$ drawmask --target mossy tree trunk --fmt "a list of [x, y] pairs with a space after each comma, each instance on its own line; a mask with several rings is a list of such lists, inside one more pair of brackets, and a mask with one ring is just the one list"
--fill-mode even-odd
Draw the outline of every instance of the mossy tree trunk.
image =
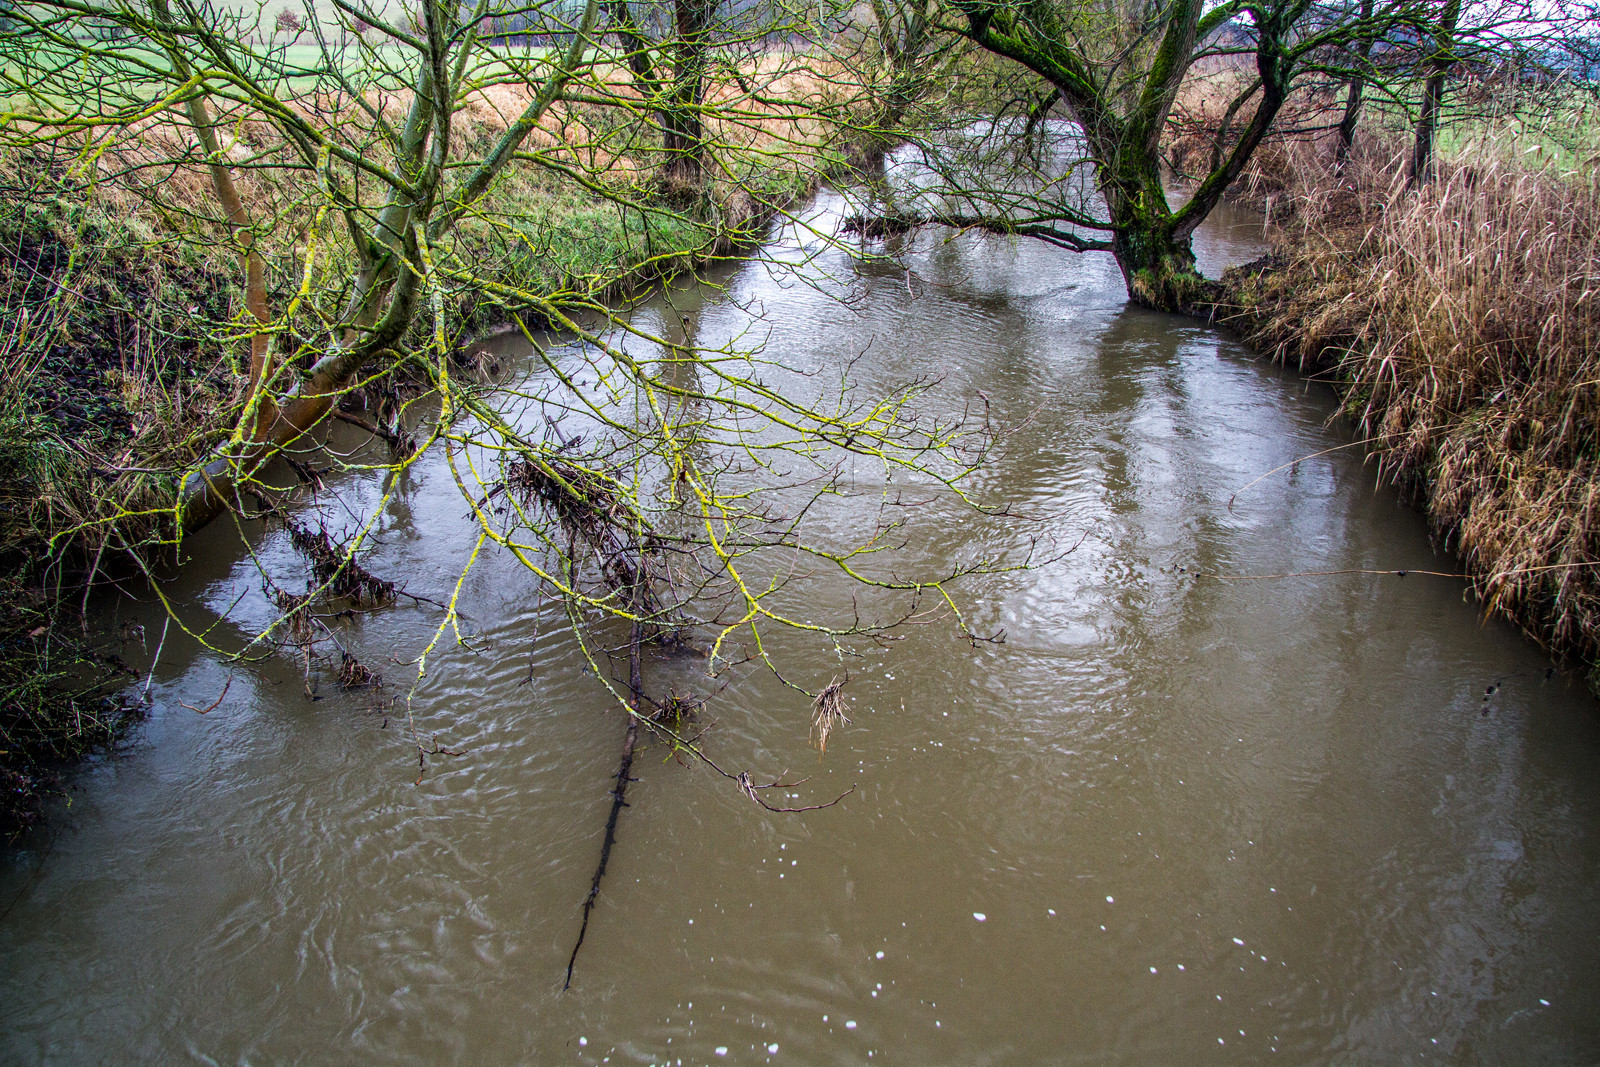
[[[961, 34], [1045, 80], [1082, 129], [1105, 209], [1103, 216], [1057, 204], [1055, 218], [1070, 230], [1044, 224], [1048, 203], [1025, 229], [1003, 216], [961, 218], [958, 224], [1008, 233], [1030, 232], [1068, 249], [1109, 251], [1118, 259], [1131, 300], [1162, 310], [1185, 311], [1204, 298], [1208, 285], [1196, 268], [1191, 236], [1247, 165], [1273, 125], [1298, 71], [1313, 67], [1326, 76], [1330, 50], [1382, 37], [1386, 18], [1399, 27], [1416, 23], [1412, 0], [1396, 0], [1381, 18], [1372, 14], [1373, 2], [1364, 3], [1361, 16], [1329, 23], [1308, 0], [1255, 3], [1230, 0], [1208, 7], [1204, 0], [1173, 0], [1157, 11], [1115, 2], [1105, 9], [1065, 8], [1051, 0], [955, 0], [966, 21]], [[1210, 169], [1181, 207], [1171, 208], [1161, 181], [1161, 138], [1183, 79], [1208, 38], [1245, 13], [1234, 31], [1250, 34], [1256, 76], [1228, 109], [1229, 121], [1244, 108], [1249, 117], [1229, 149], [1220, 139]], [[1101, 241], [1080, 236], [1094, 230], [1108, 235]]]
[[703, 116], [710, 59], [719, 0], [673, 0], [670, 36], [654, 41], [634, 17], [627, 0], [614, 0], [607, 6], [612, 33], [622, 50], [635, 87], [654, 115], [661, 132], [664, 160], [656, 175], [657, 186], [668, 199], [690, 203], [699, 201], [704, 190], [707, 140]]
[[1197, 268], [1189, 230], [1180, 232], [1166, 197], [1157, 160], [1142, 152], [1125, 150], [1097, 171], [1098, 184], [1112, 225], [1110, 248], [1122, 272], [1129, 297], [1137, 303], [1161, 310], [1182, 310], [1192, 305], [1207, 285]]
[[1112, 250], [1123, 276], [1130, 298], [1136, 303], [1160, 310], [1176, 311], [1189, 309], [1205, 295], [1210, 284], [1199, 272], [1189, 238], [1176, 238], [1168, 227], [1155, 224], [1142, 226], [1129, 225], [1116, 231], [1112, 241]]

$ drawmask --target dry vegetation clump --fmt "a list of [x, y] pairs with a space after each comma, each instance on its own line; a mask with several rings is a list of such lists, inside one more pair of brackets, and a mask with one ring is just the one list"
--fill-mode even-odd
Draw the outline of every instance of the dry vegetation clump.
[[1335, 181], [1325, 167], [1322, 180], [1298, 186], [1296, 224], [1280, 233], [1280, 251], [1268, 268], [1231, 272], [1225, 281], [1248, 337], [1277, 358], [1326, 372], [1344, 393], [1345, 409], [1371, 444], [1383, 474], [1414, 496], [1445, 544], [1459, 554], [1485, 607], [1514, 621], [1563, 660], [1591, 665], [1600, 659], [1600, 223], [1600, 182], [1593, 173], [1567, 174], [1520, 165], [1521, 154], [1492, 143], [1441, 161], [1436, 181], [1408, 191], [1399, 157], [1371, 151]]
[[320, 524], [315, 530], [301, 523], [285, 519], [284, 523], [292, 544], [309, 561], [315, 582], [331, 597], [347, 600], [357, 606], [377, 606], [394, 601], [396, 594], [396, 583], [375, 576], [358, 562], [349, 546], [335, 543], [325, 526]]
[[505, 484], [525, 508], [540, 505], [555, 521], [572, 546], [583, 548], [574, 558], [591, 554], [605, 586], [633, 603], [642, 616], [656, 620], [649, 628], [654, 636], [667, 609], [655, 589], [667, 579], [658, 546], [629, 497], [604, 476], [551, 457], [538, 463], [522, 459], [508, 465]]
[[515, 461], [506, 468], [506, 485], [525, 504], [539, 503], [548, 510], [568, 536], [596, 545], [604, 545], [612, 533], [619, 530], [623, 537], [631, 536], [637, 517], [623, 493], [595, 472], [554, 459], [538, 464], [525, 460]]
[[347, 651], [340, 650], [340, 664], [337, 680], [340, 689], [354, 689], [374, 687], [383, 683], [381, 677], [363, 664], [354, 656]]
[[813, 702], [812, 734], [813, 744], [824, 754], [829, 737], [834, 730], [851, 721], [847, 716], [849, 706], [843, 695], [843, 688], [849, 678], [834, 678], [830, 684], [820, 691]]

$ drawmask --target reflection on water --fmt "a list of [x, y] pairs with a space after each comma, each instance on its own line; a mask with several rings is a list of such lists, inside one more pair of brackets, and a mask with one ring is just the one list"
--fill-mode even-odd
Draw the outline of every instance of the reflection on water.
[[[558, 992], [603, 825], [622, 725], [525, 571], [493, 558], [469, 575], [462, 595], [472, 647], [443, 651], [412, 706], [415, 728], [465, 755], [433, 757], [420, 785], [403, 709], [374, 710], [370, 694], [306, 699], [292, 664], [237, 672], [226, 703], [202, 719], [178, 706], [214, 698], [229, 669], [171, 638], [156, 677], [154, 715], [129, 753], [86, 774], [56, 837], [8, 861], [0, 880], [0, 1058], [7, 1062], [808, 1063], [1541, 1062], [1600, 1060], [1599, 733], [1590, 700], [1504, 625], [1483, 623], [1454, 580], [1350, 574], [1357, 569], [1449, 570], [1430, 550], [1421, 520], [1373, 485], [1356, 449], [1307, 458], [1229, 498], [1259, 475], [1340, 443], [1325, 395], [1258, 363], [1204, 325], [1127, 307], [1113, 263], [998, 239], [921, 237], [905, 271], [821, 254], [816, 287], [753, 263], [713, 290], [671, 296], [702, 344], [737, 335], [758, 316], [776, 363], [797, 369], [855, 364], [864, 391], [929, 373], [952, 405], [983, 391], [995, 414], [1019, 427], [976, 487], [980, 497], [1014, 501], [1016, 517], [982, 517], [941, 502], [916, 516], [909, 567], [1024, 547], [1043, 521], [1072, 553], [1045, 568], [987, 578], [965, 590], [972, 628], [1006, 640], [970, 646], [948, 624], [919, 626], [850, 666], [854, 724], [834, 734], [825, 760], [808, 746], [806, 702], [764, 675], [740, 678], [713, 699], [708, 747], [734, 767], [804, 769], [806, 799], [857, 789], [836, 809], [791, 816], [768, 815], [707, 773], [646, 750], [572, 992]], [[453, 582], [467, 518], [439, 457], [431, 457], [384, 514], [373, 569], [435, 596]], [[351, 622], [343, 639], [401, 681], [437, 619], [426, 603]], [[170, 591], [222, 613], [255, 571], [219, 531]], [[1201, 235], [1206, 271], [1255, 254], [1250, 221], [1224, 218]], [[813, 688], [842, 671], [837, 656], [780, 634], [774, 656]], [[849, 587], [820, 571], [791, 591], [823, 610], [848, 611]], [[692, 659], [651, 661], [651, 685], [707, 688]], [[865, 482], [826, 518], [844, 528], [877, 497]], [[1308, 571], [1346, 572], [1273, 581], [1214, 578]], [[240, 634], [265, 622], [245, 602], [233, 618]], [[287, 569], [287, 548], [267, 537], [261, 558]]]

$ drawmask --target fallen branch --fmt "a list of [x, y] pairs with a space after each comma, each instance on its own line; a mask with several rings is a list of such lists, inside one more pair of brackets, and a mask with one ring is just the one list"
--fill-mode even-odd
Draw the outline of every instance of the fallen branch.
[[600, 857], [592, 879], [591, 887], [583, 902], [583, 915], [579, 934], [568, 963], [563, 991], [569, 990], [576, 960], [585, 938], [591, 915], [616, 837], [616, 829], [621, 810], [628, 805], [625, 798], [628, 784], [634, 780], [630, 774], [638, 737], [643, 700], [641, 659], [642, 623], [635, 618], [630, 629], [629, 669], [632, 706], [616, 779], [616, 786], [612, 793], [613, 800], [607, 822]]
[[336, 408], [331, 412], [336, 419], [357, 427], [382, 440], [389, 446], [395, 456], [403, 457], [414, 451], [415, 443], [409, 435], [382, 427], [375, 422], [369, 421], [355, 414]]

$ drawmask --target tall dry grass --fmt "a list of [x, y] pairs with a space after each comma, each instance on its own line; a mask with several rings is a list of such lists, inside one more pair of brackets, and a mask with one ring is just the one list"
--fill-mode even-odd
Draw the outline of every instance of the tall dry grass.
[[1521, 163], [1532, 155], [1502, 142], [1483, 142], [1440, 164], [1438, 180], [1413, 191], [1404, 186], [1402, 154], [1368, 140], [1366, 149], [1341, 176], [1332, 174], [1331, 155], [1312, 143], [1279, 191], [1287, 223], [1279, 229], [1279, 260], [1270, 270], [1237, 273], [1226, 280], [1246, 333], [1278, 358], [1321, 369], [1335, 381], [1384, 475], [1413, 494], [1446, 544], [1458, 553], [1486, 610], [1509, 618], [1562, 659], [1591, 666], [1600, 660], [1600, 314], [1600, 178]]

